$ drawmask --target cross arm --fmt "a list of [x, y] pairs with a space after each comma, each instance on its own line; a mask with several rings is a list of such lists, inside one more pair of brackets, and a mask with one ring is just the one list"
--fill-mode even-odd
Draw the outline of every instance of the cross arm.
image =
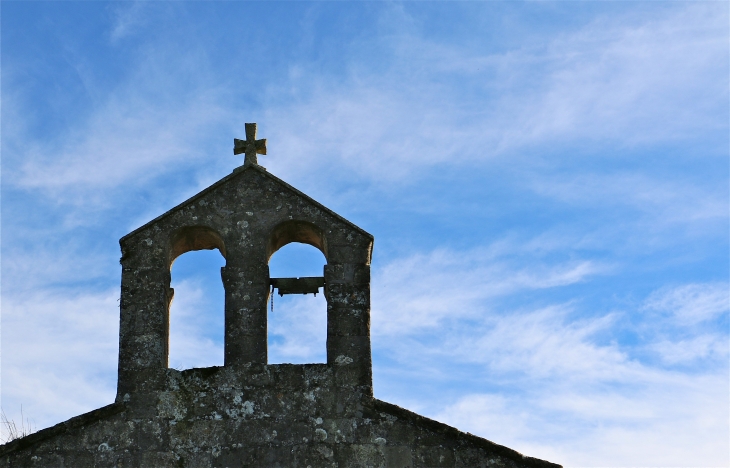
[[[234, 138], [234, 155], [243, 154], [248, 150], [249, 144], [246, 140], [242, 140]], [[253, 148], [257, 154], [266, 155], [266, 139], [254, 140]]]

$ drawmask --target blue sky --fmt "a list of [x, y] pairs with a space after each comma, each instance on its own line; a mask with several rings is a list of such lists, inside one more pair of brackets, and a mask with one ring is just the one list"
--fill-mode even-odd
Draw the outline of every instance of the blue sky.
[[[372, 330], [375, 396], [526, 453], [570, 466], [728, 466], [730, 462], [728, 243], [729, 6], [727, 2], [19, 2], [1, 2], [2, 25], [2, 409], [18, 421], [21, 407], [37, 429], [113, 402], [116, 380], [119, 280], [119, 238], [226, 175], [243, 160], [232, 155], [232, 138], [244, 136], [244, 122], [258, 122], [260, 138], [268, 138], [268, 154], [258, 160], [271, 172], [373, 234]], [[171, 366], [181, 368], [222, 364], [222, 256], [216, 251], [186, 253], [172, 265], [176, 296], [171, 313]], [[324, 356], [325, 310], [322, 296], [276, 299], [270, 319], [270, 362], [321, 362]], [[275, 276], [318, 274], [325, 260], [314, 248], [289, 245], [273, 256], [271, 267]]]

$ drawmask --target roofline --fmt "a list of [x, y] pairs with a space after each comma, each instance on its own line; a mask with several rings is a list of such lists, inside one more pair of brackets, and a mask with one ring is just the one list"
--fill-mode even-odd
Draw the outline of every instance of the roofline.
[[123, 403], [115, 403], [117, 402], [105, 406], [71, 418], [48, 428], [43, 429], [25, 436], [0, 445], [0, 457], [16, 451], [28, 448], [52, 437], [67, 433], [73, 430], [110, 417], [125, 411], [128, 407]]
[[[368, 407], [375, 411], [383, 411], [428, 428], [435, 431], [458, 437], [463, 437], [487, 450], [526, 465], [536, 468], [562, 468], [562, 466], [548, 461], [524, 455], [514, 450], [470, 433], [466, 433], [444, 423], [428, 418], [396, 405], [371, 397], [362, 400], [363, 406]], [[53, 426], [0, 445], [0, 456], [30, 447], [50, 438], [63, 434], [78, 428], [115, 415], [124, 412], [128, 407], [123, 403], [113, 403], [108, 405], [72, 418]]]
[[445, 433], [450, 435], [464, 438], [484, 448], [484, 449], [526, 465], [536, 468], [563, 468], [562, 465], [557, 464], [544, 460], [524, 455], [508, 447], [497, 444], [489, 440], [467, 432], [463, 432], [453, 427], [441, 422], [426, 417], [391, 403], [386, 402], [375, 398], [368, 400], [363, 400], [364, 406], [369, 407], [378, 412], [383, 411], [428, 428], [438, 432]]
[[335, 218], [353, 228], [369, 239], [374, 240], [374, 236], [315, 200], [289, 184], [268, 172], [265, 168], [255, 164], [247, 164], [236, 169], [231, 173], [198, 193], [134, 230], [120, 238], [120, 244], [129, 238], [144, 230], [155, 223], [176, 211], [194, 202], [216, 188], [224, 184], [234, 177], [238, 176], [248, 170], [255, 170], [282, 185], [304, 199], [317, 206], [324, 211]]

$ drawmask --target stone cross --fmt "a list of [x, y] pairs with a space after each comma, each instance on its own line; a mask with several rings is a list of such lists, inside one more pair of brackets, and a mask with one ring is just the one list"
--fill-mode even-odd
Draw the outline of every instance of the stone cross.
[[245, 153], [245, 158], [244, 165], [251, 164], [258, 164], [257, 159], [257, 154], [266, 155], [266, 139], [256, 140], [257, 127], [257, 123], [246, 123], [245, 126], [246, 140], [234, 139], [234, 155]]

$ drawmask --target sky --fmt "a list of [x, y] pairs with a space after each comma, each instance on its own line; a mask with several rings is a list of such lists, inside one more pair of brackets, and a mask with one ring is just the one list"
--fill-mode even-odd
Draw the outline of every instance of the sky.
[[[729, 129], [729, 2], [371, 2], [1, 1], [0, 6], [1, 114], [0, 404], [7, 417], [41, 429], [113, 402], [116, 389], [121, 237], [227, 175], [243, 161], [232, 153], [232, 138], [245, 138], [244, 122], [256, 122], [269, 151], [258, 160], [269, 171], [374, 235], [371, 329], [375, 396], [532, 456], [569, 466], [613, 467], [730, 466]], [[226, 260], [215, 250], [186, 253], [171, 268], [176, 297], [171, 310], [170, 366], [181, 370], [223, 363], [223, 292], [219, 270]], [[322, 295], [276, 298], [269, 319], [269, 362], [324, 362], [327, 313]], [[271, 258], [272, 277], [320, 275], [326, 258], [314, 248], [290, 243]]]

